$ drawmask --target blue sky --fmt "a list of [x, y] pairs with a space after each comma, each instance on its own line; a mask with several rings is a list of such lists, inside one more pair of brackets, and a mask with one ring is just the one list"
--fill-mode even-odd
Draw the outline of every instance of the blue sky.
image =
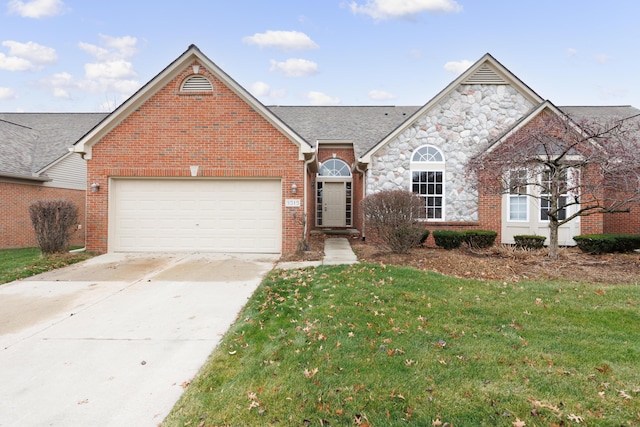
[[640, 66], [640, 2], [633, 0], [351, 0], [192, 0], [188, 1], [140, 0], [0, 0], [0, 111], [57, 112], [111, 111], [195, 43], [208, 57], [266, 105], [423, 105], [487, 51], [541, 96], [558, 105], [633, 105], [640, 108], [640, 90], [637, 77]]

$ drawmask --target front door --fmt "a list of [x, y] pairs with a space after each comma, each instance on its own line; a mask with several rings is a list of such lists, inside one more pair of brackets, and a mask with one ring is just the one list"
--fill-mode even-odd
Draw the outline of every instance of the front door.
[[325, 182], [323, 185], [323, 226], [336, 227], [346, 227], [346, 194], [344, 182]]

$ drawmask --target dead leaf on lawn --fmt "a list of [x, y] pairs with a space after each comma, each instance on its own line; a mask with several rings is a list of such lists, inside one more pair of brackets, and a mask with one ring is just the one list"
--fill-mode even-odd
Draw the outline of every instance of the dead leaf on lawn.
[[318, 372], [318, 368], [314, 368], [311, 370], [310, 370], [307, 368], [305, 368], [304, 373], [305, 378], [311, 378], [315, 376]]
[[578, 416], [574, 414], [569, 414], [568, 417], [569, 420], [572, 421], [577, 422], [575, 423], [580, 423], [584, 421], [584, 418], [580, 416]]
[[516, 418], [516, 420], [511, 424], [515, 427], [525, 427], [526, 425], [526, 423], [518, 418]]
[[627, 394], [625, 390], [618, 390], [619, 395], [623, 398], [627, 400], [631, 400], [633, 398], [628, 394]]

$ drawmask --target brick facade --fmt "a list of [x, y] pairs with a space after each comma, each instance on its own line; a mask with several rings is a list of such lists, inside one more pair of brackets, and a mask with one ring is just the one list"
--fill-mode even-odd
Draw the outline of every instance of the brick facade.
[[[213, 85], [213, 92], [180, 93], [180, 88], [183, 81], [193, 73], [191, 64], [158, 90], [132, 113], [126, 117], [92, 148], [92, 159], [88, 161], [87, 182], [88, 188], [93, 182], [101, 184], [97, 193], [87, 192], [88, 219], [87, 224], [87, 249], [96, 252], [106, 252], [108, 248], [108, 219], [109, 177], [191, 177], [190, 165], [199, 165], [199, 177], [240, 178], [280, 178], [282, 183], [282, 200], [294, 197], [291, 188], [294, 182], [299, 189], [303, 189], [305, 162], [299, 159], [299, 147], [281, 132], [201, 64], [193, 63], [200, 65], [199, 74], [206, 77]], [[300, 216], [303, 208], [282, 207], [282, 249], [284, 253], [295, 251], [303, 232]]]
[[74, 232], [70, 242], [71, 246], [85, 246], [85, 191], [48, 187], [26, 183], [0, 182], [0, 198], [2, 202], [0, 206], [0, 248], [5, 249], [14, 248], [37, 247], [38, 245], [29, 214], [29, 206], [31, 202], [42, 199], [53, 199], [66, 198], [74, 202], [78, 208], [79, 214], [78, 224], [83, 227]]

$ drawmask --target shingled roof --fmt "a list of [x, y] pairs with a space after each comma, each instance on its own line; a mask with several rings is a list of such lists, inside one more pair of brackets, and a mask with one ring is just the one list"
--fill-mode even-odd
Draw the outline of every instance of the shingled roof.
[[359, 157], [399, 126], [421, 107], [419, 106], [271, 106], [266, 107], [308, 142], [315, 147], [318, 140], [352, 141], [356, 157]]
[[69, 148], [81, 137], [107, 116], [107, 113], [0, 113], [0, 143], [2, 148], [0, 152], [0, 176], [39, 180], [47, 179], [40, 174], [43, 169], [63, 156], [69, 153]]

